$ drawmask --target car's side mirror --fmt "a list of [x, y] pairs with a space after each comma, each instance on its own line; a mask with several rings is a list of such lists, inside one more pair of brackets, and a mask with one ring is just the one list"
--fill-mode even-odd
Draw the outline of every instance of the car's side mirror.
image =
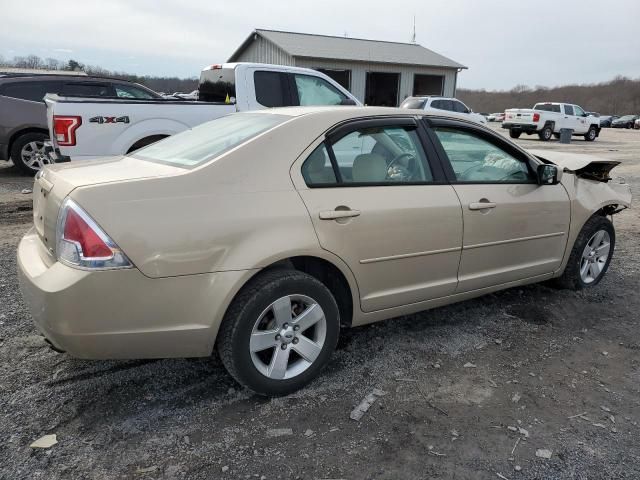
[[349, 105], [353, 106], [357, 104], [356, 103], [353, 99], [349, 98], [345, 98], [341, 100], [340, 105]]
[[553, 165], [545, 164], [537, 166], [538, 185], [553, 185], [558, 184], [560, 180], [558, 167]]

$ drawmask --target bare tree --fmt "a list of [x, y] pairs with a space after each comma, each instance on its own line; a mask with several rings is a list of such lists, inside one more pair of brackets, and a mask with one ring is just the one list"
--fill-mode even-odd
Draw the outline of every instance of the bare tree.
[[62, 66], [60, 61], [57, 59], [49, 57], [44, 60], [44, 64], [48, 70], [59, 70]]

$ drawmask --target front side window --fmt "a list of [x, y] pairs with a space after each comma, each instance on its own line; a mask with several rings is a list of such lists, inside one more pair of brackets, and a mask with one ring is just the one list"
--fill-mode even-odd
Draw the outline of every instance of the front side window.
[[142, 99], [151, 99], [155, 98], [154, 96], [142, 89], [135, 87], [127, 85], [118, 84], [114, 84], [115, 91], [117, 98]]
[[565, 114], [568, 115], [574, 115], [574, 110], [572, 106], [570, 105], [566, 105], [564, 106]]
[[453, 111], [461, 113], [469, 113], [469, 110], [465, 105], [458, 101], [452, 101]]
[[299, 74], [294, 74], [294, 78], [299, 100], [299, 105], [303, 106], [310, 105], [340, 105], [343, 100], [347, 97], [332, 85], [323, 79], [315, 76]]
[[[411, 126], [382, 126], [362, 128], [349, 133], [328, 145], [324, 150], [316, 149], [305, 161], [302, 170], [307, 185], [315, 185], [336, 183], [340, 184], [375, 185], [385, 184], [392, 185], [433, 181], [433, 177], [415, 127]], [[331, 171], [327, 159], [321, 153], [328, 155], [329, 148], [335, 160], [335, 169]], [[332, 172], [336, 170], [340, 173], [338, 179]]]
[[453, 170], [456, 180], [460, 182], [485, 183], [537, 183], [526, 161], [518, 159], [505, 150], [486, 140], [479, 135], [465, 130], [447, 127], [435, 127], [435, 132], [447, 156]]
[[132, 156], [133, 158], [184, 167], [193, 167], [208, 161], [274, 127], [286, 121], [289, 117], [278, 115], [254, 113], [238, 113], [225, 116], [206, 123], [172, 136], [136, 151]]
[[581, 107], [577, 106], [574, 106], [574, 115], [579, 116], [584, 116], [584, 111]]

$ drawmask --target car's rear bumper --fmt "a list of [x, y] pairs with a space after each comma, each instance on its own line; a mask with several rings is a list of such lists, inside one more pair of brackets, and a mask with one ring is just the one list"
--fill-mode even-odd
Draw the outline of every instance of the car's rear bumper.
[[53, 145], [50, 141], [46, 141], [44, 147], [45, 153], [49, 159], [50, 163], [63, 163], [71, 161], [70, 157], [66, 155], [62, 155], [59, 149], [53, 146]]
[[528, 132], [532, 133], [537, 131], [537, 125], [533, 124], [522, 124], [515, 122], [502, 122], [502, 128], [512, 130], [516, 130], [524, 132]]
[[18, 274], [21, 291], [39, 330], [53, 346], [76, 357], [94, 359], [183, 357], [211, 355], [218, 328], [227, 306], [239, 285], [249, 276], [250, 272], [225, 272], [152, 279], [145, 276], [135, 268], [92, 272], [69, 267], [58, 262], [49, 255], [33, 228], [23, 238], [18, 247]]

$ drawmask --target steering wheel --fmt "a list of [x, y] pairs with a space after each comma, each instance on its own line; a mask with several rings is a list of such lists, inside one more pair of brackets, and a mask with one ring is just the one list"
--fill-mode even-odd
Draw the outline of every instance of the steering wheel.
[[[407, 158], [411, 158], [415, 160], [415, 155], [411, 153], [407, 152], [403, 152], [393, 158], [390, 162], [387, 167], [387, 172], [386, 179], [389, 179], [389, 173], [391, 170], [395, 165], [397, 163], [402, 159], [406, 157]], [[411, 171], [407, 168], [403, 167], [404, 168], [410, 173], [412, 179], [415, 174], [415, 171]]]

